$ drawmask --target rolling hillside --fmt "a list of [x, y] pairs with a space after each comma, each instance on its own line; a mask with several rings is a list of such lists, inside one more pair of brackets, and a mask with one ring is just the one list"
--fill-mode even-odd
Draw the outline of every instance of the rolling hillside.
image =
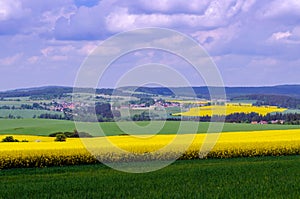
[[[254, 87], [224, 87], [228, 98], [246, 95], [258, 94], [279, 95], [284, 95], [296, 98], [300, 98], [300, 85], [280, 85], [276, 86]], [[31, 96], [50, 95], [54, 96], [67, 94], [68, 93], [72, 93], [73, 89], [72, 87], [52, 86], [47, 86], [45, 87], [41, 87], [20, 89], [5, 91], [0, 92], [0, 98], [11, 97], [22, 97]], [[118, 95], [129, 95], [127, 94], [134, 91], [137, 92], [152, 95], [173, 96], [175, 92], [178, 96], [194, 96], [190, 89], [185, 87], [175, 87], [171, 88], [161, 87], [123, 87], [117, 89]], [[209, 91], [208, 87], [202, 86], [204, 87], [193, 87], [194, 92], [198, 97], [209, 98]], [[96, 94], [104, 94], [111, 95], [114, 90], [110, 88], [102, 88], [100, 89], [96, 89]], [[93, 92], [93, 89], [85, 88], [81, 88], [81, 92]]]

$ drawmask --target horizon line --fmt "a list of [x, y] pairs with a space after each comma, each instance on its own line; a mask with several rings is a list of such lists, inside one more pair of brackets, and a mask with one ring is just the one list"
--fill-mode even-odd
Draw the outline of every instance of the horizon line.
[[[250, 88], [269, 87], [288, 86], [300, 86], [300, 82], [299, 84], [282, 84], [264, 85], [242, 85], [244, 86], [238, 85], [224, 85], [224, 88], [238, 88], [236, 87], [243, 88]], [[19, 90], [34, 89], [52, 87], [71, 88], [75, 88], [74, 86], [66, 85], [39, 85], [41, 86], [22, 87], [8, 89], [4, 90], [0, 90], [0, 92], [6, 92]], [[88, 87], [80, 87], [78, 88], [95, 89], [114, 89], [130, 87], [135, 87], [154, 88], [187, 88], [187, 86], [172, 86], [168, 87], [160, 86], [141, 86], [127, 85], [129, 86], [124, 86], [116, 88], [110, 87], [98, 87], [94, 88]], [[219, 86], [215, 86], [197, 85], [192, 85], [191, 87], [195, 88], [196, 87], [221, 87]]]

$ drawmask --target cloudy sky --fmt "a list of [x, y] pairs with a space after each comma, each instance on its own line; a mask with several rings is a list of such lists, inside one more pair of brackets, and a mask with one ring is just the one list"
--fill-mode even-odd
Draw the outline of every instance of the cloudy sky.
[[[230, 0], [226, 1], [196, 0], [185, 1], [175, 0], [155, 0], [149, 1], [133, 0], [45, 0], [41, 1], [31, 0], [0, 0], [0, 90], [49, 85], [73, 85], [77, 72], [85, 59], [95, 48], [108, 38], [118, 33], [138, 28], [156, 27], [173, 29], [189, 36], [205, 48], [216, 64], [227, 86], [248, 86], [290, 84], [299, 84], [300, 67], [300, 0], [259, 0]], [[158, 62], [162, 55], [157, 52], [135, 52], [135, 53], [119, 60], [116, 64], [122, 65], [121, 61], [133, 63], [144, 63], [139, 60]], [[180, 60], [175, 62], [176, 57], [169, 62], [164, 63], [183, 71], [187, 74], [194, 72]], [[203, 82], [192, 79], [192, 85], [201, 85]], [[108, 79], [102, 86], [109, 87], [111, 83]], [[117, 70], [126, 72], [126, 64], [123, 64], [123, 70]], [[157, 55], [153, 59], [153, 54]]]

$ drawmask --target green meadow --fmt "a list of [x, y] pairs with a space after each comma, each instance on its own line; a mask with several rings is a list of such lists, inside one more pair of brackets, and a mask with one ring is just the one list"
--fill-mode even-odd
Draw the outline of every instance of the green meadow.
[[227, 159], [196, 160], [176, 161], [175, 163], [165, 168], [151, 173], [133, 174], [120, 172], [107, 167], [101, 164], [43, 168], [37, 169], [13, 169], [0, 171], [0, 198], [10, 199], [11, 198], [50, 198], [54, 199], [59, 198], [155, 198], [225, 198], [299, 198], [300, 192], [300, 156], [287, 156], [285, 157], [266, 157]]
[[[40, 119], [0, 119], [0, 134], [13, 134], [36, 135], [48, 136], [51, 133], [58, 132], [73, 131], [76, 127], [73, 121], [60, 120]], [[278, 130], [295, 129], [299, 129], [300, 127], [299, 125], [280, 125], [276, 124], [256, 125], [243, 123], [239, 124], [235, 123], [224, 123], [223, 132], [253, 131], [266, 130]], [[105, 135], [109, 136], [114, 135], [121, 135], [128, 132], [121, 131], [123, 130], [118, 126], [118, 122], [89, 123], [88, 122], [84, 123], [79, 123], [81, 128], [80, 129], [95, 136], [99, 136], [99, 126], [104, 131]], [[159, 129], [159, 134], [173, 134], [177, 132], [180, 125], [180, 121], [166, 121], [165, 123], [160, 121], [153, 121], [149, 127], [149, 134], [157, 133], [152, 131], [151, 132], [151, 128], [155, 129]], [[209, 122], [200, 122], [197, 133], [206, 133], [209, 126]], [[130, 133], [137, 134], [140, 132], [134, 132], [137, 130], [131, 129], [134, 123], [130, 122], [120, 122], [121, 125], [125, 127], [125, 129], [130, 131]], [[145, 121], [135, 122], [135, 126], [145, 126], [149, 125], [149, 122]], [[188, 126], [191, 125], [195, 125], [195, 122], [191, 121], [184, 121], [184, 124]], [[186, 129], [184, 133], [188, 134], [191, 133], [195, 133], [191, 129]]]
[[55, 114], [64, 116], [62, 112], [55, 111], [41, 110], [23, 109], [1, 109], [0, 112], [0, 117], [4, 118], [5, 117], [9, 117], [9, 115], [11, 115], [17, 118], [17, 117], [26, 118], [33, 118], [35, 116], [37, 117], [41, 115], [42, 114]]

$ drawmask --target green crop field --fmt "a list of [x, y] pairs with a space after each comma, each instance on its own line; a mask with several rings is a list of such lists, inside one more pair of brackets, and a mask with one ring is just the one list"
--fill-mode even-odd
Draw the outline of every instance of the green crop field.
[[300, 109], [289, 109], [283, 112], [283, 113], [287, 114], [288, 113], [294, 114], [295, 113], [300, 114]]
[[125, 109], [127, 108], [120, 109], [121, 117], [125, 118], [127, 117], [131, 117], [135, 115], [136, 114], [140, 114], [144, 112], [151, 113], [156, 115], [161, 118], [170, 118], [170, 117], [174, 118], [174, 116], [171, 116], [171, 114], [176, 113], [183, 111], [188, 111], [188, 109], [184, 110], [183, 110], [179, 107], [167, 107], [165, 108], [160, 109], [162, 110], [156, 109], [158, 110], [152, 110], [147, 108], [141, 109]]
[[[0, 119], [0, 134], [13, 134], [36, 135], [48, 135], [55, 132], [73, 131], [75, 129], [75, 125], [73, 121], [60, 120], [40, 119]], [[300, 129], [300, 125], [279, 125], [275, 124], [261, 125], [244, 124], [228, 123], [224, 124], [223, 132], [251, 131], [264, 130], [270, 130], [293, 129]], [[125, 133], [118, 127], [118, 123], [114, 122], [104, 122], [106, 123], [81, 123], [83, 130], [93, 135], [100, 135], [94, 132], [99, 132], [99, 124], [107, 136], [108, 135], [119, 135]], [[163, 126], [163, 128], [158, 132], [161, 134], [172, 134], [176, 133], [179, 127], [180, 123], [179, 121], [168, 121], [163, 125], [163, 122], [157, 121], [153, 121], [153, 128]], [[208, 122], [201, 122], [199, 126], [198, 133], [204, 133], [207, 131], [209, 124]], [[132, 123], [128, 122], [121, 122], [121, 124], [130, 130]], [[137, 125], [142, 126], [147, 126], [148, 122], [136, 122]], [[185, 133], [195, 133], [187, 128]], [[148, 133], [151, 134], [155, 133], [149, 127]], [[131, 133], [136, 134], [140, 133], [133, 130], [129, 132]], [[189, 124], [195, 123], [190, 121], [186, 121], [185, 124]]]
[[53, 101], [51, 100], [32, 100], [28, 98], [30, 97], [20, 97], [16, 98], [5, 98], [5, 100], [0, 100], [0, 106], [4, 106], [4, 105], [12, 107], [12, 106], [19, 107], [23, 104], [33, 105], [31, 104], [36, 103], [49, 103]]
[[9, 117], [7, 116], [11, 115], [15, 117], [28, 118], [33, 118], [35, 114], [36, 118], [37, 117], [42, 114], [49, 113], [47, 114], [51, 114], [64, 115], [62, 114], [64, 113], [55, 111], [41, 110], [23, 109], [1, 109], [0, 112], [0, 117], [4, 118], [5, 117]]
[[0, 106], [8, 106], [13, 107], [11, 106], [19, 107], [23, 104], [25, 104], [32, 105], [33, 103], [34, 102], [24, 101], [0, 101]]
[[178, 161], [164, 169], [149, 173], [137, 174], [124, 173], [108, 168], [102, 164], [45, 168], [41, 169], [20, 169], [2, 170], [0, 173], [0, 198], [92, 198], [299, 198], [300, 192], [300, 156], [288, 156], [286, 157], [270, 157], [248, 158], [229, 159], [221, 160], [217, 159], [207, 160]]

